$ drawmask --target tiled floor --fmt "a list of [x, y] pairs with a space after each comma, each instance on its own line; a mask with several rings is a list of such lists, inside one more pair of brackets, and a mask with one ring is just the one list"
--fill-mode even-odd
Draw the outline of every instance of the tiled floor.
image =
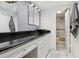
[[73, 58], [73, 56], [64, 50], [57, 50], [55, 51], [51, 50], [49, 54], [48, 58]]

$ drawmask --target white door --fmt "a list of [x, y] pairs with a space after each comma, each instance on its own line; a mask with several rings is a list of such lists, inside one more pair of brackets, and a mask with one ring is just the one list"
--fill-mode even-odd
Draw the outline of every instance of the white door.
[[70, 44], [71, 46], [70, 34], [70, 14], [69, 16], [70, 13], [69, 8], [68, 8], [65, 13], [65, 37], [66, 41], [65, 42], [66, 46], [66, 50], [69, 52], [71, 52], [71, 48]]

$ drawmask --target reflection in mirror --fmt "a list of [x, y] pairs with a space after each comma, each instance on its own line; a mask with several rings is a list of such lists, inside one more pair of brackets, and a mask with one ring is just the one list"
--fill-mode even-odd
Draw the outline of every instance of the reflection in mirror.
[[35, 25], [39, 26], [39, 21], [40, 23], [39, 16], [39, 12], [40, 11], [34, 10], [34, 25]]
[[34, 20], [33, 15], [33, 11], [34, 11], [33, 7], [29, 6], [29, 24], [32, 25], [33, 25], [33, 18]]
[[11, 32], [9, 28], [9, 23], [11, 19], [11, 17], [12, 17], [15, 27], [16, 30], [14, 31], [18, 31], [18, 25], [17, 20], [18, 16], [17, 18], [18, 14], [17, 13], [17, 3], [14, 3], [10, 4], [6, 2], [0, 2], [0, 32]]

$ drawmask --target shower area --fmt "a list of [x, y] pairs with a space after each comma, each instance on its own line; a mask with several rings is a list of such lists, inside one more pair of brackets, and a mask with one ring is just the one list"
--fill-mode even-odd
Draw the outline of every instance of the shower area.
[[56, 16], [56, 49], [59, 50], [65, 49], [65, 13], [62, 11], [57, 11]]

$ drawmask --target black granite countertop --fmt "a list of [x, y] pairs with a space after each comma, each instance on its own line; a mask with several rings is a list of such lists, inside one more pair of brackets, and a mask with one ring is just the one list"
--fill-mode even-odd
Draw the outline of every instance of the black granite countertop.
[[48, 33], [50, 33], [50, 31], [48, 30], [43, 30], [37, 29], [39, 30], [31, 31], [26, 31], [16, 32], [12, 32], [0, 33], [0, 44], [4, 43], [5, 42], [9, 42], [9, 45], [8, 45], [4, 47], [0, 47], [0, 52], [13, 47], [21, 44], [35, 39], [45, 35]]

